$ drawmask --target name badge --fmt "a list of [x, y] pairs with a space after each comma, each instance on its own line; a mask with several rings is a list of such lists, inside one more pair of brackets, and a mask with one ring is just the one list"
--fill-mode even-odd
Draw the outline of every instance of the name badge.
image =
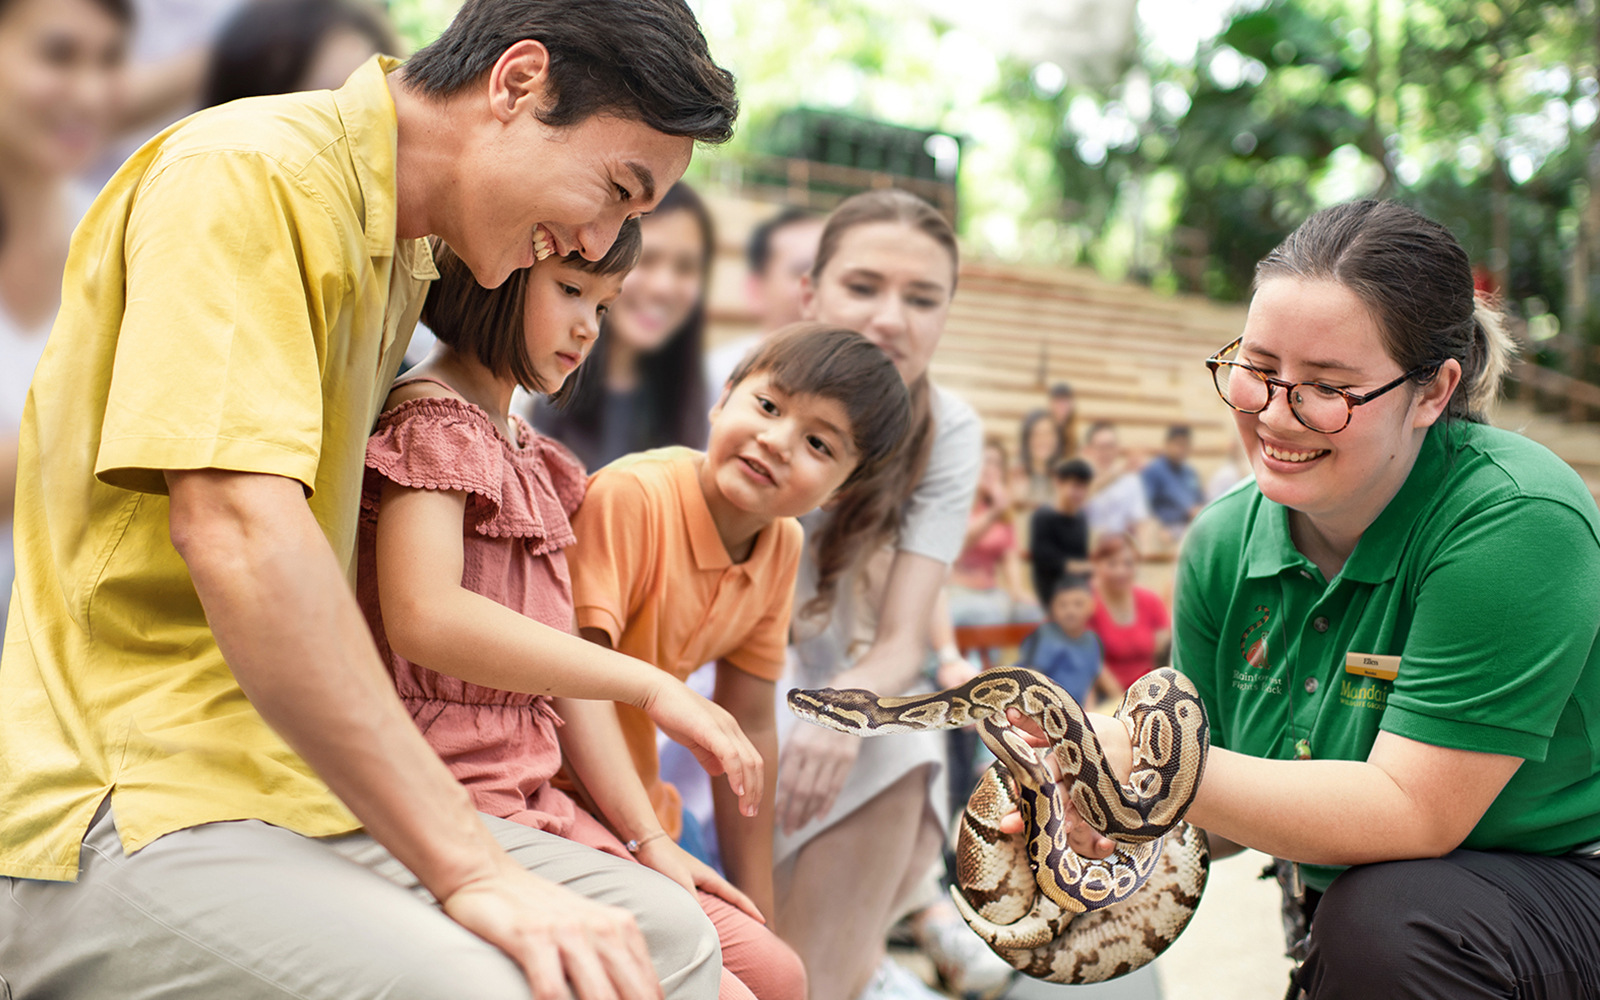
[[1401, 660], [1400, 656], [1388, 656], [1354, 652], [1347, 653], [1345, 669], [1349, 673], [1384, 680], [1394, 680], [1397, 676]]

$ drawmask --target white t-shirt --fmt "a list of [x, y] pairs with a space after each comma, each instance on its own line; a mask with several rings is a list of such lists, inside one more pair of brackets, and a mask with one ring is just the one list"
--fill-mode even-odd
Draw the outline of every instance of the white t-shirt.
[[1132, 532], [1138, 523], [1148, 519], [1150, 515], [1142, 479], [1137, 472], [1128, 472], [1090, 498], [1085, 505], [1085, 512], [1091, 533], [1096, 535]]

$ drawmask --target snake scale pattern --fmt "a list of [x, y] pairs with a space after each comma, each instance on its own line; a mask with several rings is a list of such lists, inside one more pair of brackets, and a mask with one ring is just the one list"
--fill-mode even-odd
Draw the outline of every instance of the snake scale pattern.
[[[1127, 783], [1117, 781], [1082, 710], [1064, 690], [1033, 670], [1009, 667], [988, 670], [961, 687], [929, 695], [884, 698], [863, 690], [793, 690], [787, 698], [791, 710], [802, 719], [859, 737], [976, 726], [997, 760], [983, 775], [964, 809], [957, 841], [954, 902], [971, 928], [1001, 957], [1028, 976], [1059, 983], [1093, 983], [1124, 975], [1150, 962], [1179, 936], [1196, 909], [1208, 875], [1209, 855], [1203, 834], [1181, 821], [1197, 790], [1210, 744], [1205, 710], [1191, 681], [1173, 669], [1154, 670], [1130, 686], [1116, 714], [1133, 737], [1133, 770]], [[1069, 800], [1083, 819], [1117, 845], [1112, 855], [1099, 861], [1082, 858], [1069, 847], [1062, 825], [1063, 802]], [[1006, 719], [1012, 706], [1035, 721], [1051, 743], [1046, 751], [1035, 750]], [[1020, 835], [1000, 832], [1000, 818], [1014, 810], [1021, 812], [1025, 827]], [[1053, 779], [1042, 753], [1054, 759], [1060, 780]]]

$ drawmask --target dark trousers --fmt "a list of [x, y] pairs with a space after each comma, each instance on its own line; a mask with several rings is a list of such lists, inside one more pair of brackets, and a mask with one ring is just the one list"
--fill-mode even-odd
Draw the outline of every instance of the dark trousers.
[[1458, 850], [1442, 858], [1358, 866], [1341, 874], [1317, 903], [1312, 919], [1309, 953], [1297, 977], [1309, 1000], [1372, 1000], [1376, 998], [1439, 998], [1443, 1000], [1476, 1000], [1482, 998], [1600, 998], [1600, 858], [1548, 857], [1522, 854]]

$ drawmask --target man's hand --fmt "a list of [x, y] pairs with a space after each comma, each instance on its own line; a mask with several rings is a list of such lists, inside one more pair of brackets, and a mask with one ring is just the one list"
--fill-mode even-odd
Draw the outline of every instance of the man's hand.
[[574, 995], [585, 1000], [660, 1000], [663, 995], [643, 937], [631, 914], [620, 908], [598, 903], [535, 875], [509, 862], [491, 876], [465, 883], [441, 903], [445, 913], [462, 926], [508, 954], [525, 971], [534, 1000], [565, 1000]]
[[726, 774], [730, 787], [739, 798], [741, 814], [754, 817], [759, 808], [764, 787], [764, 764], [761, 756], [729, 713], [718, 705], [694, 692], [681, 682], [663, 673], [659, 684], [642, 707], [659, 729], [670, 738], [691, 751], [709, 775]]
[[779, 823], [786, 834], [792, 833], [815, 818], [826, 815], [839, 795], [860, 751], [860, 738], [808, 724], [796, 726], [781, 754], [778, 781]]

